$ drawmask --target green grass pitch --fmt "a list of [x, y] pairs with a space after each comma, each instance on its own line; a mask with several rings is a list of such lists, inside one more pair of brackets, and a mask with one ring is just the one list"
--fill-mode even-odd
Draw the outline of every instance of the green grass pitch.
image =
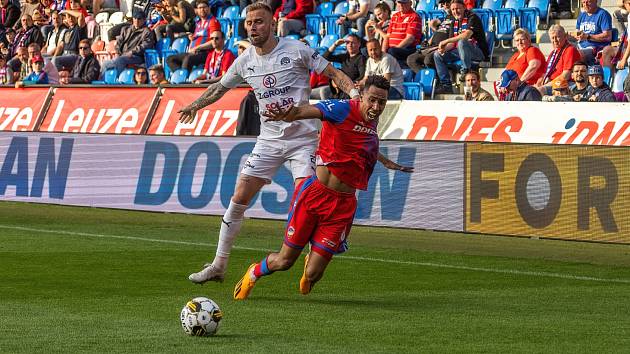
[[[232, 289], [249, 264], [280, 246], [284, 222], [247, 219], [234, 249], [225, 282], [198, 286], [187, 281], [187, 274], [198, 269], [213, 256], [220, 218], [214, 217], [107, 210], [0, 202], [0, 353], [75, 353], [84, 352], [147, 353], [169, 352], [178, 353], [329, 353], [336, 352], [425, 353], [446, 352], [475, 353], [583, 353], [628, 352], [630, 345], [630, 246], [379, 228], [353, 227], [348, 253], [332, 262], [325, 276], [308, 297], [299, 294], [298, 285], [303, 263], [300, 259], [292, 270], [261, 279], [247, 302], [232, 301]], [[218, 302], [225, 314], [217, 337], [199, 338], [185, 336], [179, 322], [179, 311], [194, 296], [206, 296]]]

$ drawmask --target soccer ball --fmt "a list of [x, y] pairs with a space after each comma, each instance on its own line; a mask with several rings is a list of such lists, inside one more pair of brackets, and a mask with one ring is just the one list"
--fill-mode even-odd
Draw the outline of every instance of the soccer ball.
[[211, 336], [215, 335], [219, 327], [220, 321], [223, 315], [221, 310], [217, 304], [212, 300], [205, 297], [197, 297], [187, 302], [187, 303], [182, 310], [180, 316], [182, 327], [187, 334], [193, 336]]

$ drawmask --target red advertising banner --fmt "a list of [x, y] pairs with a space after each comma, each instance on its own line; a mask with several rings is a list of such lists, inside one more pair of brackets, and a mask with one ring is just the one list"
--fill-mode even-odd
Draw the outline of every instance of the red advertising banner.
[[43, 87], [23, 89], [10, 88], [0, 88], [0, 131], [33, 131], [37, 122], [39, 115], [48, 95], [49, 88]]
[[133, 87], [109, 88], [92, 87], [88, 89], [82, 88], [57, 88], [50, 107], [40, 128], [41, 132], [94, 133], [136, 134], [140, 134], [148, 116], [153, 101], [157, 94], [157, 88], [137, 88]]
[[229, 90], [220, 100], [198, 112], [196, 118], [192, 123], [186, 124], [178, 123], [179, 116], [178, 111], [201, 96], [206, 88], [165, 88], [160, 102], [146, 134], [164, 135], [222, 136], [235, 136], [240, 103], [250, 90], [247, 88], [237, 88]]

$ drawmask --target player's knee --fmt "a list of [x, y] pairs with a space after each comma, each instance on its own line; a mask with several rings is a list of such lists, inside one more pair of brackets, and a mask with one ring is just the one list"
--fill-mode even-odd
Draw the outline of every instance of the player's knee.
[[308, 267], [305, 271], [305, 276], [308, 281], [313, 283], [319, 281], [322, 277], [325, 269], [321, 269], [317, 267]]

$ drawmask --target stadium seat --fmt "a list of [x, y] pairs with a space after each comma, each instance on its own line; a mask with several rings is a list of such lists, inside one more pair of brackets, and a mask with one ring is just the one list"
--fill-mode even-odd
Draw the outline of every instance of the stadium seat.
[[92, 43], [91, 50], [95, 53], [100, 52], [105, 50], [105, 42], [101, 40], [96, 40]]
[[171, 72], [169, 66], [165, 63], [167, 63], [167, 58], [172, 55], [176, 55], [178, 53], [171, 49], [166, 49], [162, 51], [162, 61], [165, 73], [166, 78], [168, 78]]
[[123, 12], [119, 11], [114, 13], [113, 13], [109, 16], [108, 23], [110, 23], [112, 25], [116, 25], [124, 22], [125, 21]]
[[315, 49], [318, 48], [319, 40], [319, 35], [315, 34], [310, 34], [304, 37], [304, 39], [308, 42], [310, 47]]
[[327, 16], [333, 14], [334, 8], [334, 4], [330, 2], [324, 2], [317, 6], [315, 13], [316, 13], [322, 16]]
[[118, 75], [118, 82], [119, 84], [128, 85], [133, 85], [134, 83], [134, 78], [135, 70], [129, 68], [124, 70]]
[[306, 28], [307, 32], [311, 34], [318, 35], [322, 32], [323, 32], [323, 28], [324, 18], [318, 14], [308, 14], [304, 17], [306, 17]]
[[347, 1], [343, 1], [339, 3], [335, 6], [335, 8], [333, 14], [342, 15], [346, 15], [349, 11], [349, 4]]
[[144, 53], [145, 65], [148, 68], [154, 65], [159, 64], [159, 55], [157, 50], [153, 49], [145, 49]]
[[482, 6], [483, 9], [487, 9], [491, 11], [494, 14], [495, 11], [501, 8], [503, 4], [503, 0], [484, 0]]
[[226, 44], [226, 48], [227, 48], [232, 51], [235, 56], [238, 56], [238, 47], [236, 44], [238, 41], [242, 39], [243, 38], [236, 36], [232, 36], [234, 37], [229, 38]]
[[506, 9], [511, 9], [515, 11], [516, 12], [522, 8], [526, 7], [526, 0], [506, 0], [506, 1], [503, 7]]
[[608, 66], [604, 66], [602, 67], [603, 71], [603, 79], [604, 83], [608, 85], [608, 86], [612, 86], [612, 80], [613, 78], [611, 70]]
[[94, 18], [95, 21], [99, 24], [108, 22], [109, 17], [109, 13], [107, 12], [99, 12]]
[[300, 38], [300, 36], [296, 34], [291, 34], [286, 36], [284, 37], [286, 38], [291, 38], [289, 39], [299, 40]]
[[170, 38], [169, 37], [165, 37], [158, 41], [157, 40], [156, 45], [155, 49], [161, 57], [163, 50], [170, 48], [171, 42]]
[[[502, 46], [505, 43], [502, 41], [511, 41], [513, 37], [514, 32], [516, 29], [517, 12], [513, 9], [498, 9], [495, 13], [496, 28], [495, 26], [496, 39], [501, 41]], [[509, 46], [503, 46], [506, 48], [512, 48], [512, 44], [510, 42]]]
[[413, 82], [414, 80], [414, 75], [412, 70], [410, 69], [402, 69], [403, 74], [404, 82]]
[[327, 35], [323, 38], [322, 39], [319, 45], [319, 49], [321, 53], [325, 51], [329, 48], [332, 47], [333, 43], [339, 39], [339, 36], [335, 34], [330, 34], [328, 35]]
[[487, 31], [492, 31], [493, 29], [492, 21], [493, 15], [492, 11], [488, 9], [480, 8], [476, 8], [471, 11], [474, 13], [479, 17], [486, 32]]
[[419, 0], [416, 6], [416, 11], [422, 11], [426, 13], [427, 13], [432, 10], [436, 10], [436, 0]]
[[184, 84], [188, 78], [188, 70], [181, 68], [179, 69], [178, 69], [174, 72], [173, 73], [168, 81], [172, 84]]
[[188, 77], [187, 82], [192, 83], [193, 83], [193, 81], [201, 75], [203, 74], [204, 69], [202, 68], [197, 68], [192, 70]]
[[236, 5], [226, 7], [221, 15], [221, 18], [230, 19], [238, 19], [242, 16], [240, 16], [241, 12], [240, 7]]
[[104, 80], [105, 84], [110, 85], [117, 85], [118, 83], [118, 74], [116, 68], [106, 70], [104, 76]]
[[527, 30], [531, 37], [532, 42], [536, 42], [536, 32], [538, 27], [539, 17], [539, 11], [534, 8], [523, 8], [519, 10], [519, 27]]
[[221, 28], [221, 31], [225, 34], [223, 35], [227, 38], [231, 37], [232, 33], [231, 32], [231, 23], [230, 19], [223, 18], [219, 18], [218, 20], [220, 24]]
[[623, 88], [624, 82], [629, 72], [629, 70], [626, 66], [626, 68], [622, 70], [618, 70], [615, 74], [612, 86], [611, 87], [613, 92], [615, 93], [619, 92], [623, 92]]
[[420, 83], [422, 86], [423, 93], [432, 99], [434, 98], [434, 94], [436, 83], [436, 71], [430, 68], [426, 68], [419, 71], [414, 78], [414, 82]]
[[528, 8], [537, 9], [538, 13], [538, 17], [540, 21], [544, 21], [546, 25], [547, 24], [549, 23], [550, 5], [550, 1], [548, 0], [529, 0], [527, 7]]
[[325, 27], [326, 31], [325, 31], [327, 35], [339, 35], [340, 25], [337, 24], [337, 20], [342, 16], [338, 14], [333, 14], [325, 17]]
[[180, 54], [186, 53], [189, 44], [189, 40], [188, 37], [179, 37], [174, 40], [171, 46], [171, 49]]
[[422, 84], [421, 84], [417, 82], [404, 82], [403, 84], [404, 98], [406, 100], [422, 100], [423, 97], [422, 92]]

